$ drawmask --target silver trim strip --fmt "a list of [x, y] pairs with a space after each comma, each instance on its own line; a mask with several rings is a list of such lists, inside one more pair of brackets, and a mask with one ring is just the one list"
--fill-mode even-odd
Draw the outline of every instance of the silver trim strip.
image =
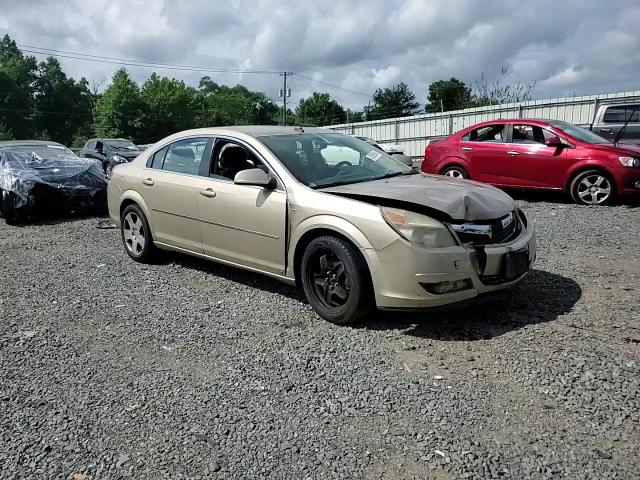
[[188, 216], [178, 214], [158, 209], [153, 209], [152, 207], [152, 211], [165, 214], [187, 219], [199, 222], [201, 222], [243, 232], [274, 239], [279, 239], [279, 236], [274, 235], [257, 231], [250, 230], [239, 227], [224, 224], [215, 222], [212, 222]]

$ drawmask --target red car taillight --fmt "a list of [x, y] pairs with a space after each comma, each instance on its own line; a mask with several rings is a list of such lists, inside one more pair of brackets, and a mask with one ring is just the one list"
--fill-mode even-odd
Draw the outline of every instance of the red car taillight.
[[427, 160], [430, 153], [431, 153], [432, 147], [431, 145], [427, 145], [427, 147], [425, 149], [424, 159], [425, 161]]

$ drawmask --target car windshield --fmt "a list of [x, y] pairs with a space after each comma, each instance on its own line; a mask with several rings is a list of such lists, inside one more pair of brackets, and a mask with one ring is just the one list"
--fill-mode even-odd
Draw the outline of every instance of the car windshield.
[[376, 180], [401, 175], [408, 175], [416, 173], [410, 168], [369, 144], [356, 138], [338, 133], [301, 133], [303, 134], [262, 136], [257, 138], [278, 157], [281, 162], [298, 181], [312, 188], [320, 188]]
[[116, 150], [121, 150], [138, 151], [139, 149], [132, 141], [126, 140], [117, 139], [115, 140], [106, 140], [105, 143], [110, 147]]
[[577, 140], [585, 143], [594, 144], [605, 144], [610, 142], [604, 138], [590, 131], [578, 126], [569, 123], [561, 122], [553, 122], [551, 125]]
[[3, 147], [2, 150], [23, 153], [32, 154], [41, 159], [55, 160], [61, 158], [77, 157], [73, 152], [62, 145], [54, 144], [38, 144], [30, 145], [27, 144], [23, 145], [16, 145]]

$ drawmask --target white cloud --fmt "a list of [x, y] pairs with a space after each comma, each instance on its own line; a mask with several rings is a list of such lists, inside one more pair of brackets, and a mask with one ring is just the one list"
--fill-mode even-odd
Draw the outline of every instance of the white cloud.
[[[541, 0], [516, 6], [507, 0], [478, 3], [472, 0], [344, 0], [304, 2], [289, 0], [191, 0], [185, 3], [172, 0], [34, 0], [28, 1], [0, 0], [0, 34], [9, 33], [18, 43], [107, 56], [177, 64], [293, 71], [346, 88], [369, 93], [405, 80], [423, 104], [429, 82], [454, 76], [468, 83], [497, 76], [503, 66], [510, 66], [511, 80], [537, 83], [535, 94], [537, 98], [636, 89], [640, 68], [640, 6], [636, 0], [605, 2], [598, 0]], [[278, 75], [209, 74], [217, 83], [241, 83], [276, 97], [282, 80]], [[98, 80], [109, 78], [119, 65], [60, 59], [72, 76]], [[326, 90], [350, 108], [360, 108], [367, 99], [339, 90]], [[293, 101], [323, 87], [292, 78]], [[195, 85], [204, 73], [161, 70], [162, 74], [173, 75]], [[129, 67], [131, 74], [141, 82], [149, 75], [150, 69]]]

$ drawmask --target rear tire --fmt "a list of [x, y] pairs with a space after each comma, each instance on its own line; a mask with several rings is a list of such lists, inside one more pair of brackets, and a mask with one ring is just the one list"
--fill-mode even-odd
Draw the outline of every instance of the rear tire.
[[441, 175], [459, 179], [469, 179], [469, 175], [467, 171], [463, 168], [459, 166], [451, 166], [445, 168], [441, 173]]
[[347, 325], [357, 323], [371, 314], [375, 309], [375, 304], [369, 272], [366, 263], [354, 246], [342, 239], [330, 236], [322, 236], [311, 241], [304, 251], [301, 261], [301, 282], [307, 299], [314, 310], [319, 316], [328, 321], [340, 325]]
[[613, 181], [610, 176], [600, 170], [587, 170], [576, 175], [573, 179], [570, 185], [570, 194], [575, 203], [582, 205], [605, 205], [611, 203], [615, 196], [615, 186]]
[[130, 257], [134, 260], [141, 263], [151, 263], [155, 256], [156, 250], [147, 219], [141, 209], [137, 205], [133, 204], [126, 207], [121, 216], [121, 236], [125, 250]]

